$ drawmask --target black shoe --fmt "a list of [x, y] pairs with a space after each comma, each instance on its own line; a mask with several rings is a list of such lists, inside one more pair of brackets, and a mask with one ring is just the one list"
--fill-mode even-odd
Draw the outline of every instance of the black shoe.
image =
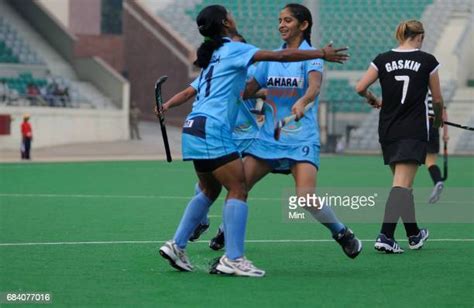
[[195, 241], [204, 233], [209, 229], [210, 224], [202, 224], [200, 222], [193, 232], [189, 239], [191, 242]]
[[214, 238], [212, 238], [209, 244], [209, 247], [212, 249], [217, 251], [222, 249], [225, 245], [225, 240], [224, 231], [219, 228], [218, 232]]
[[348, 257], [353, 259], [356, 258], [361, 251], [362, 249], [362, 242], [358, 239], [356, 238], [354, 234], [350, 229], [346, 227], [344, 230], [337, 234], [332, 237], [341, 245], [341, 246], [344, 252]]
[[420, 249], [423, 247], [424, 243], [428, 238], [429, 237], [429, 233], [428, 229], [422, 228], [418, 234], [413, 236], [408, 237], [409, 248], [413, 250]]
[[376, 240], [375, 245], [374, 243], [374, 248], [378, 251], [384, 252], [388, 254], [393, 254], [391, 253], [400, 254], [404, 252], [404, 251], [397, 242], [393, 239], [388, 237], [381, 233], [380, 233]]

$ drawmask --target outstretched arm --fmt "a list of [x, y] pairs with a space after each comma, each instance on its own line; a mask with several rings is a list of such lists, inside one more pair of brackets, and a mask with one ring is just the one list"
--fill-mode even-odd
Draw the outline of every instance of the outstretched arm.
[[342, 63], [348, 60], [349, 56], [345, 53], [342, 53], [348, 49], [347, 47], [341, 48], [333, 48], [331, 43], [325, 47], [321, 49], [311, 50], [287, 49], [276, 51], [261, 50], [257, 51], [253, 57], [253, 62], [264, 61], [289, 62], [297, 62], [307, 60], [320, 58], [330, 62]]
[[[196, 91], [193, 87], [189, 86], [187, 88], [173, 96], [173, 97], [163, 104], [163, 109], [161, 110], [165, 113], [168, 109], [176, 107], [186, 102], [195, 96], [197, 92]], [[155, 106], [155, 113], [158, 114], [158, 111]]]

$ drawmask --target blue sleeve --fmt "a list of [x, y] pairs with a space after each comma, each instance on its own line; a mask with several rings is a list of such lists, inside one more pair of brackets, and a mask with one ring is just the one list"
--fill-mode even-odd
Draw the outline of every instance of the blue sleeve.
[[250, 65], [247, 71], [247, 80], [249, 80], [254, 77], [254, 75], [256, 70], [256, 66], [257, 65], [254, 64]]
[[259, 50], [258, 48], [252, 45], [243, 43], [237, 43], [238, 42], [235, 43], [237, 47], [235, 53], [236, 51], [237, 62], [236, 60], [236, 65], [239, 67], [247, 68], [248, 67], [253, 63], [253, 57], [255, 53]]
[[199, 87], [199, 79], [201, 78], [197, 77], [190, 85], [192, 87], [197, 91]]
[[259, 62], [257, 66], [254, 73], [254, 77], [257, 82], [260, 86], [260, 87], [265, 88], [266, 86], [267, 79], [268, 75], [268, 62]]
[[310, 74], [308, 73], [312, 71], [316, 71], [322, 73], [323, 73], [324, 69], [324, 61], [321, 59], [313, 59], [315, 60], [311, 60], [307, 61], [306, 70], [306, 74]]

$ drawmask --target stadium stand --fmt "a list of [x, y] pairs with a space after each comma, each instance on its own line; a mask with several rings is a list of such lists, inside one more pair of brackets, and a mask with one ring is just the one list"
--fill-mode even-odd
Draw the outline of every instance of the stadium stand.
[[55, 145], [88, 142], [99, 142], [128, 139], [129, 132], [128, 127], [129, 84], [124, 78], [102, 59], [88, 55], [76, 55], [76, 49], [79, 39], [54, 17], [39, 1], [19, 0], [1, 0], [0, 5], [0, 108], [4, 117], [12, 120], [5, 125], [15, 125], [0, 139], [0, 148], [5, 149], [18, 149], [19, 132], [16, 125], [26, 112], [31, 115], [33, 125], [39, 133], [35, 137], [35, 148]]
[[[277, 29], [277, 17], [280, 10], [289, 1], [279, 0], [241, 1], [225, 0], [218, 2], [230, 10], [238, 23], [239, 30], [245, 37], [248, 42], [265, 49], [276, 49], [282, 44]], [[184, 0], [176, 2], [169, 2], [159, 5], [155, 1], [149, 0], [142, 1], [155, 12], [155, 14], [171, 25], [179, 34], [193, 46], [197, 47], [202, 41], [201, 37], [196, 29], [194, 19], [202, 8], [211, 4], [215, 4], [215, 1], [206, 0], [202, 1], [196, 0]], [[304, 1], [292, 1], [297, 3], [301, 3]]]
[[[451, 1], [435, 0], [320, 0], [316, 1], [296, 1], [312, 8], [314, 23], [313, 45], [321, 45], [333, 41], [336, 46], [347, 44], [350, 48], [351, 59], [344, 65], [326, 64], [327, 74], [320, 97], [321, 101], [327, 103], [329, 113], [345, 114], [350, 116], [339, 117], [332, 133], [340, 136], [347, 126], [359, 126], [352, 132], [348, 149], [356, 151], [375, 151], [379, 149], [377, 134], [378, 111], [374, 111], [354, 92], [354, 84], [367, 68], [371, 60], [378, 54], [396, 46], [396, 41], [393, 34], [396, 27], [401, 20], [412, 19], [422, 19], [427, 33], [423, 49], [438, 56], [446, 67], [453, 68], [452, 59], [446, 60], [442, 52], [448, 53], [455, 58], [450, 47], [440, 44], [442, 38], [449, 38], [453, 34], [445, 33], [456, 12], [472, 12], [473, 1], [469, 0], [455, 0]], [[220, 2], [230, 10], [238, 23], [240, 32], [245, 36], [248, 42], [265, 49], [276, 49], [282, 44], [278, 31], [276, 19], [279, 11], [287, 2], [266, 0], [258, 1], [239, 1], [225, 0]], [[209, 0], [201, 0], [163, 1], [141, 0], [151, 8], [154, 14], [164, 21], [195, 49], [203, 41], [195, 26], [194, 18], [202, 8], [216, 2]], [[443, 92], [447, 105], [453, 99], [458, 88], [458, 76], [441, 71]], [[469, 146], [461, 145], [467, 137], [461, 136], [453, 142], [464, 148]], [[371, 88], [377, 95], [381, 96], [379, 84], [375, 83]]]
[[0, 16], [0, 63], [11, 63], [34, 64], [43, 64], [43, 62], [27, 43], [21, 38], [17, 32], [4, 18]]
[[[348, 61], [344, 66], [332, 64], [327, 65], [332, 70], [365, 70], [370, 62], [377, 54], [390, 48], [397, 44], [393, 35], [394, 30], [401, 20], [411, 18], [419, 19], [427, 5], [432, 3], [432, 0], [421, 0], [417, 1], [405, 0], [392, 1], [386, 0], [379, 1], [373, 0], [352, 0], [348, 1], [336, 0], [321, 0], [319, 6], [319, 23], [321, 42], [325, 42], [334, 41], [335, 45], [346, 44], [350, 44], [351, 61]], [[330, 29], [330, 31], [325, 31], [325, 29]]]
[[[456, 153], [461, 154], [472, 154], [474, 151], [474, 133], [471, 131], [466, 131], [462, 132], [457, 143], [456, 149]], [[474, 127], [474, 116], [472, 117], [471, 117], [470, 121], [466, 123], [467, 126]]]
[[[115, 108], [111, 100], [102, 94], [94, 87], [79, 80], [70, 65], [65, 61], [50, 47], [45, 45], [43, 39], [8, 6], [4, 2], [0, 15], [0, 64], [8, 64], [8, 72], [0, 71], [0, 80], [3, 84], [4, 100], [0, 100], [0, 104], [15, 106], [26, 106], [30, 105], [56, 107], [111, 109]], [[37, 99], [32, 99], [28, 92], [29, 88], [38, 88], [39, 94]], [[31, 46], [35, 46], [34, 51]]]

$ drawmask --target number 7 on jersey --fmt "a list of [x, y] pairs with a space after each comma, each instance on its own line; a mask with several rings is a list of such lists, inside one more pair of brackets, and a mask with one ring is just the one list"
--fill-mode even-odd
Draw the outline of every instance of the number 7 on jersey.
[[398, 76], [394, 76], [395, 80], [404, 82], [403, 83], [402, 96], [401, 100], [401, 104], [405, 104], [404, 103], [406, 96], [409, 84], [410, 79], [408, 75], [396, 75]]

